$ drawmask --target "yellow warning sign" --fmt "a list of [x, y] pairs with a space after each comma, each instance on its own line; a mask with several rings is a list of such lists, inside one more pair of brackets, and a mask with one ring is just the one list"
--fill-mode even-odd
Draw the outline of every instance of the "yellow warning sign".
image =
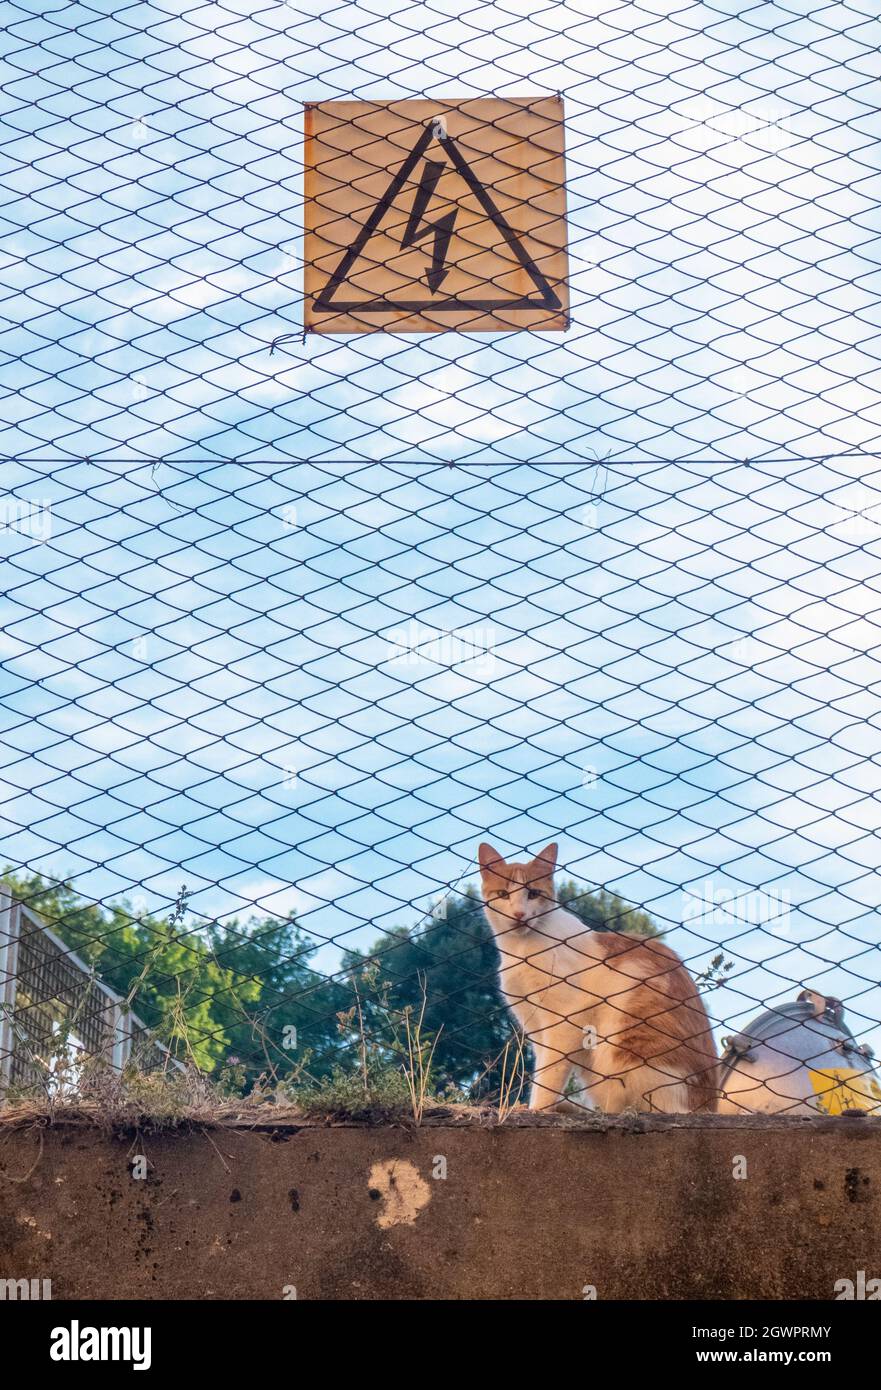
[[870, 1073], [839, 1069], [810, 1070], [811, 1083], [817, 1098], [817, 1108], [828, 1115], [837, 1115], [848, 1109], [859, 1109], [871, 1112], [881, 1107], [881, 1087], [876, 1079]]
[[307, 105], [305, 165], [305, 324], [307, 331], [330, 334], [377, 332], [479, 332], [563, 330], [568, 326], [567, 250], [563, 112], [561, 97], [449, 101], [407, 100], [394, 102], [336, 101]]

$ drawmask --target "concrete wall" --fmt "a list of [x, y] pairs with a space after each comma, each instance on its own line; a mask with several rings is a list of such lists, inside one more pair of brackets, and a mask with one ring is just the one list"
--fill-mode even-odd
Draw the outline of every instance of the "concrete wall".
[[[0, 1125], [0, 1278], [51, 1278], [54, 1298], [281, 1299], [292, 1285], [302, 1299], [580, 1299], [591, 1284], [601, 1299], [832, 1298], [837, 1279], [881, 1276], [881, 1119], [642, 1119], [635, 1121], [514, 1123], [493, 1127], [436, 1122], [420, 1128], [296, 1126], [111, 1137], [87, 1127], [21, 1128]], [[149, 1162], [146, 1180], [132, 1177], [132, 1160], [140, 1154]]]

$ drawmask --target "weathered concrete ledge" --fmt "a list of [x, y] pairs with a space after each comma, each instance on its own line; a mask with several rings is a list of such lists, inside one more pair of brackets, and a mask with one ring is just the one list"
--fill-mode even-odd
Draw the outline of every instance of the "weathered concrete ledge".
[[85, 1124], [0, 1125], [0, 1279], [51, 1279], [54, 1299], [283, 1299], [399, 1299], [582, 1299], [592, 1286], [600, 1299], [833, 1299], [838, 1280], [881, 1277], [881, 1120], [861, 1118], [639, 1117], [594, 1120], [511, 1116], [505, 1126], [459, 1121], [440, 1112], [421, 1127], [282, 1122], [109, 1135]]

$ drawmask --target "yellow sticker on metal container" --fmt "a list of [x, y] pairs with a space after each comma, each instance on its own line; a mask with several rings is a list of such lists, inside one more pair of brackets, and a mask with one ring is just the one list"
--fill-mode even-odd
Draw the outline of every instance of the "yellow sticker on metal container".
[[839, 1069], [810, 1070], [811, 1083], [817, 1098], [818, 1109], [829, 1115], [837, 1115], [849, 1109], [872, 1111], [881, 1107], [881, 1085], [870, 1073]]

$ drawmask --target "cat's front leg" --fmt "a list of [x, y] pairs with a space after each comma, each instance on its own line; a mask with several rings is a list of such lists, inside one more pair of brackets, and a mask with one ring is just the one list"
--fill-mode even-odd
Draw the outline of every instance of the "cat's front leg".
[[573, 1083], [567, 1101], [574, 1109], [594, 1113], [598, 1108], [598, 1103], [594, 1092], [601, 1079], [590, 1064], [589, 1055], [582, 1052], [575, 1059], [572, 1073]]
[[572, 1060], [566, 1055], [562, 1055], [556, 1049], [538, 1044], [532, 1042], [535, 1059], [535, 1066], [530, 1090], [529, 1107], [531, 1111], [548, 1109], [564, 1100], [565, 1089], [572, 1067]]

